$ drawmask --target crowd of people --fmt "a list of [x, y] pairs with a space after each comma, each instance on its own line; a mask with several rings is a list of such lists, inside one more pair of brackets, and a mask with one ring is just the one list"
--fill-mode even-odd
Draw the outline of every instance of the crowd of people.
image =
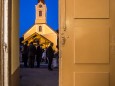
[[[27, 41], [26, 40], [26, 43], [22, 46], [21, 50], [21, 54], [22, 60], [24, 63], [24, 67], [28, 67], [33, 68], [35, 67], [35, 60], [37, 63], [36, 67], [37, 66], [39, 69], [41, 61], [46, 61], [44, 62], [48, 63], [48, 70], [52, 71], [53, 70], [52, 65], [52, 64], [54, 57], [57, 63], [55, 64], [58, 64], [59, 53], [57, 50], [56, 53], [53, 49], [53, 43], [50, 43], [50, 44], [47, 48], [43, 49], [42, 48], [39, 43], [39, 41], [37, 42], [37, 46], [34, 45], [32, 41], [29, 45]], [[58, 51], [58, 46], [57, 49]]]

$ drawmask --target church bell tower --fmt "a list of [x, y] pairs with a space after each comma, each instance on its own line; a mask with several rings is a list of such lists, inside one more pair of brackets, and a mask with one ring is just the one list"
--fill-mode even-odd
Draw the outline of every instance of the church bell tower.
[[39, 0], [37, 5], [35, 6], [36, 8], [36, 15], [35, 24], [47, 23], [46, 22], [46, 16], [47, 8], [44, 0]]

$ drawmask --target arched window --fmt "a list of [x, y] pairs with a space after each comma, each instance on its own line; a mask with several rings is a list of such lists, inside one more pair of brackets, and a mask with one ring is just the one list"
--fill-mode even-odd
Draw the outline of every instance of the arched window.
[[39, 16], [42, 16], [42, 11], [39, 11]]
[[39, 32], [42, 32], [42, 26], [39, 26]]

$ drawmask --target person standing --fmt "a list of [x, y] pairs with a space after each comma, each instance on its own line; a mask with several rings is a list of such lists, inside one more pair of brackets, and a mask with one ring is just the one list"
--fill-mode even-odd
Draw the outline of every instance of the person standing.
[[52, 47], [53, 47], [53, 43], [51, 43], [49, 47], [48, 47], [46, 51], [46, 55], [48, 59], [48, 70], [52, 71], [53, 70], [51, 66], [52, 66], [52, 61], [54, 57], [54, 51]]
[[22, 59], [24, 63], [24, 67], [27, 67], [28, 55], [28, 48], [27, 44], [28, 46], [28, 41], [26, 41], [24, 45], [22, 47]]
[[36, 48], [33, 44], [33, 42], [31, 42], [28, 48], [28, 52], [29, 62], [29, 67], [33, 68], [34, 67], [34, 63], [35, 57]]
[[42, 47], [41, 49], [40, 45], [38, 40], [36, 50], [36, 56], [37, 66], [39, 69], [41, 60], [42, 54]]

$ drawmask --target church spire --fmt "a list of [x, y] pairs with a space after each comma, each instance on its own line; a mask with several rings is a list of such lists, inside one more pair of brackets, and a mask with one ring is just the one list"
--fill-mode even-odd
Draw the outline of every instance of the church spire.
[[38, 3], [41, 2], [44, 4], [45, 4], [45, 1], [43, 0], [38, 0]]
[[36, 6], [36, 17], [35, 22], [36, 24], [41, 23], [46, 23], [46, 16], [47, 8], [45, 2], [45, 0], [39, 0], [37, 5]]

